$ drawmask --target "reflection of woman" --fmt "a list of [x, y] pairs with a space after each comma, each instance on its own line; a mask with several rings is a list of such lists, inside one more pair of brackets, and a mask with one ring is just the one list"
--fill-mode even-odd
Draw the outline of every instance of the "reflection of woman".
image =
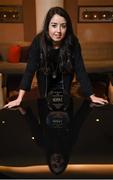
[[51, 171], [55, 174], [59, 174], [63, 172], [67, 166], [68, 162], [69, 161], [65, 158], [67, 157], [62, 156], [64, 155], [60, 153], [52, 153], [54, 154], [51, 153], [48, 158], [48, 164]]
[[42, 32], [37, 35], [34, 39], [31, 45], [29, 55], [29, 60], [22, 80], [18, 97], [13, 101], [12, 101], [5, 105], [5, 107], [11, 108], [11, 107], [20, 105], [21, 102], [26, 91], [29, 91], [31, 86], [32, 81], [35, 71], [37, 75], [37, 76], [40, 94], [42, 98], [47, 96], [48, 91], [55, 85], [60, 82], [61, 86], [66, 90], [70, 92], [71, 83], [75, 72], [80, 83], [85, 95], [86, 96], [90, 98], [92, 102], [94, 102], [102, 104], [107, 103], [107, 100], [103, 99], [104, 98], [97, 97], [93, 94], [91, 85], [84, 66], [79, 42], [76, 36], [74, 35], [70, 18], [66, 11], [63, 8], [59, 7], [54, 7], [49, 10], [45, 19], [44, 26]]

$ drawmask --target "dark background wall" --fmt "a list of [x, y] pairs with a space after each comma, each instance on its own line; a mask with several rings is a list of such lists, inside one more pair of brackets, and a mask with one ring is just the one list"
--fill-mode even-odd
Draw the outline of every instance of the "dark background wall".
[[[64, 0], [64, 7], [68, 12], [69, 13], [72, 20], [74, 30], [77, 35], [82, 43], [87, 42], [95, 42], [93, 41], [106, 42], [113, 41], [113, 23], [78, 23], [78, 7], [81, 6], [101, 6], [106, 5], [104, 6], [109, 6], [113, 5], [113, 0], [87, 0], [74, 0], [68, 1], [70, 0]], [[36, 33], [36, 17], [35, 0], [10, 0], [0, 0], [0, 5], [21, 5], [23, 9], [23, 22], [21, 23], [0, 23], [0, 42], [6, 42], [25, 41], [31, 41], [35, 35]]]
[[31, 41], [34, 36], [36, 33], [36, 27], [35, 10], [35, 0], [9, 0], [0, 0], [0, 5], [17, 5], [22, 6], [23, 12], [23, 22], [19, 23], [0, 23], [0, 43], [3, 42], [7, 42], [24, 41]]
[[113, 0], [71, 0], [71, 2], [70, 2], [67, 0], [65, 0], [65, 8], [67, 9], [71, 16], [73, 24], [75, 31], [81, 42], [81, 43], [90, 42], [112, 42], [113, 40], [113, 23], [78, 23], [78, 7], [81, 6], [113, 6]]

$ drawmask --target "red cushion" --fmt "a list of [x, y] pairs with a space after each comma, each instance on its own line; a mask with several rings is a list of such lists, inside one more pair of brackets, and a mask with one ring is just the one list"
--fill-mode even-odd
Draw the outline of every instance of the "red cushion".
[[8, 57], [8, 62], [14, 63], [18, 63], [20, 59], [21, 51], [21, 46], [17, 45], [14, 45], [9, 48]]

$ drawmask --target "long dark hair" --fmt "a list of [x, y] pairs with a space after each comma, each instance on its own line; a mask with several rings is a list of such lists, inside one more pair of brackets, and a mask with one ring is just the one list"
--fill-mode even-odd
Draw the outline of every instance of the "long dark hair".
[[57, 14], [65, 18], [67, 26], [66, 34], [62, 42], [60, 49], [60, 53], [59, 55], [61, 60], [62, 58], [65, 63], [71, 59], [72, 54], [72, 50], [74, 46], [75, 43], [76, 45], [76, 41], [77, 39], [75, 36], [73, 31], [72, 24], [71, 20], [67, 12], [63, 8], [59, 7], [52, 7], [48, 12], [45, 19], [42, 32], [40, 33], [41, 37], [40, 46], [42, 54], [43, 60], [45, 59], [47, 62], [48, 58], [48, 55], [52, 47], [52, 42], [50, 37], [49, 36], [48, 32], [48, 28], [51, 18], [56, 14]]

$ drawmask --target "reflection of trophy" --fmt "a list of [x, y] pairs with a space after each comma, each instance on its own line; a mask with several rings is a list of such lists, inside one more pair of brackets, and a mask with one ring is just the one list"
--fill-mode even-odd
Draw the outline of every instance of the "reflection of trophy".
[[62, 89], [56, 88], [52, 90], [48, 93], [48, 108], [51, 110], [63, 110], [63, 111], [67, 110], [68, 107], [70, 102], [70, 97], [66, 91]]
[[64, 128], [67, 126], [65, 125], [69, 123], [69, 116], [67, 112], [68, 106], [69, 108], [70, 101], [70, 97], [67, 92], [62, 89], [56, 88], [54, 89], [48, 93], [48, 107], [49, 111], [46, 121], [47, 126], [53, 128]]
[[48, 94], [47, 102], [48, 108], [48, 113], [46, 119], [46, 130], [47, 148], [47, 159], [48, 165], [50, 169], [53, 173], [58, 174], [62, 173], [65, 169], [67, 165], [69, 157], [68, 156], [69, 153], [67, 148], [69, 140], [70, 135], [70, 131], [69, 126], [70, 122], [69, 109], [68, 111], [70, 104], [70, 97], [67, 92], [62, 89], [57, 87], [57, 88], [52, 89]]

